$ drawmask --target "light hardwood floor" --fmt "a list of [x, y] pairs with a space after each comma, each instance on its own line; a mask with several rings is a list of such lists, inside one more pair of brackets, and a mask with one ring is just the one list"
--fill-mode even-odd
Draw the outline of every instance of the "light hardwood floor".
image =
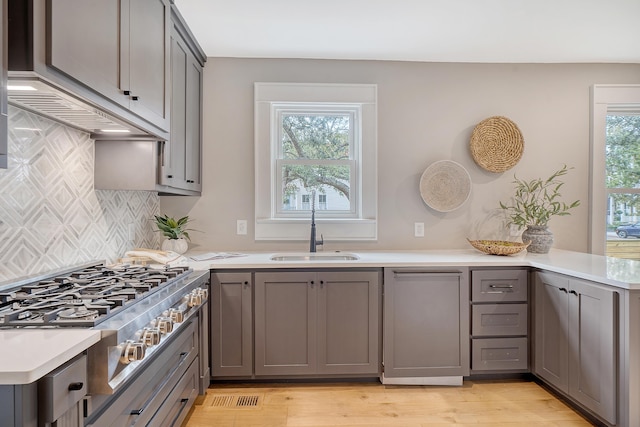
[[292, 384], [212, 385], [201, 405], [195, 405], [185, 427], [233, 426], [238, 427], [276, 426], [321, 427], [335, 426], [346, 427], [378, 426], [428, 427], [439, 426], [508, 427], [515, 426], [592, 426], [588, 421], [534, 382], [514, 380], [496, 382], [480, 381], [465, 381], [462, 387], [385, 386], [378, 383]]

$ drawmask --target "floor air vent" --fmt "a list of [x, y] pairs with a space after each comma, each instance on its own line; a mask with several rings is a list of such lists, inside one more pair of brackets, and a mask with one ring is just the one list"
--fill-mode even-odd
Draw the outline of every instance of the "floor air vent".
[[216, 407], [224, 407], [228, 408], [239, 407], [257, 407], [259, 402], [259, 396], [257, 395], [238, 396], [226, 395], [217, 395], [212, 397], [211, 406]]

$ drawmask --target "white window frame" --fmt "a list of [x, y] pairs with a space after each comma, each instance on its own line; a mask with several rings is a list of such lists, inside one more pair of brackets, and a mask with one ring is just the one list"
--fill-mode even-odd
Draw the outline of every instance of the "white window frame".
[[640, 85], [594, 85], [591, 89], [591, 124], [590, 128], [591, 152], [590, 212], [589, 219], [589, 252], [594, 254], [605, 255], [606, 251], [606, 212], [608, 197], [608, 190], [606, 186], [606, 122], [608, 114], [628, 110], [638, 111], [640, 107]]
[[280, 130], [277, 114], [278, 107], [289, 106], [325, 106], [327, 111], [354, 110], [360, 115], [360, 125], [356, 127], [358, 133], [354, 148], [357, 159], [355, 180], [352, 184], [356, 200], [351, 202], [355, 212], [348, 216], [338, 215], [333, 212], [316, 212], [317, 233], [322, 235], [328, 241], [377, 241], [377, 86], [373, 84], [315, 84], [293, 83], [268, 83], [258, 82], [254, 84], [255, 200], [255, 240], [308, 240], [310, 232], [310, 216], [276, 215], [282, 202], [278, 184], [275, 149], [281, 146], [278, 139]]

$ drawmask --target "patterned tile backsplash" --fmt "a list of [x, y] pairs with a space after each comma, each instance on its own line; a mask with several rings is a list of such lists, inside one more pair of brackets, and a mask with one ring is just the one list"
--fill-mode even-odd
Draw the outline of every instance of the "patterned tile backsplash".
[[[159, 197], [155, 192], [94, 190], [94, 142], [88, 134], [13, 107], [9, 107], [9, 120], [8, 169], [0, 169], [0, 282], [11, 279], [94, 260], [114, 261], [128, 250], [138, 247], [159, 248], [161, 234], [154, 232], [153, 215], [159, 213]], [[135, 229], [135, 240], [129, 240], [129, 228]]]

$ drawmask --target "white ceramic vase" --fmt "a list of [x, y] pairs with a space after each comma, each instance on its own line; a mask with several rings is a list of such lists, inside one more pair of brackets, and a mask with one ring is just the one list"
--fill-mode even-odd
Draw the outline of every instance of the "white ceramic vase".
[[164, 251], [171, 251], [175, 252], [179, 254], [184, 254], [188, 249], [188, 242], [183, 237], [178, 239], [167, 239], [162, 242], [161, 249]]

